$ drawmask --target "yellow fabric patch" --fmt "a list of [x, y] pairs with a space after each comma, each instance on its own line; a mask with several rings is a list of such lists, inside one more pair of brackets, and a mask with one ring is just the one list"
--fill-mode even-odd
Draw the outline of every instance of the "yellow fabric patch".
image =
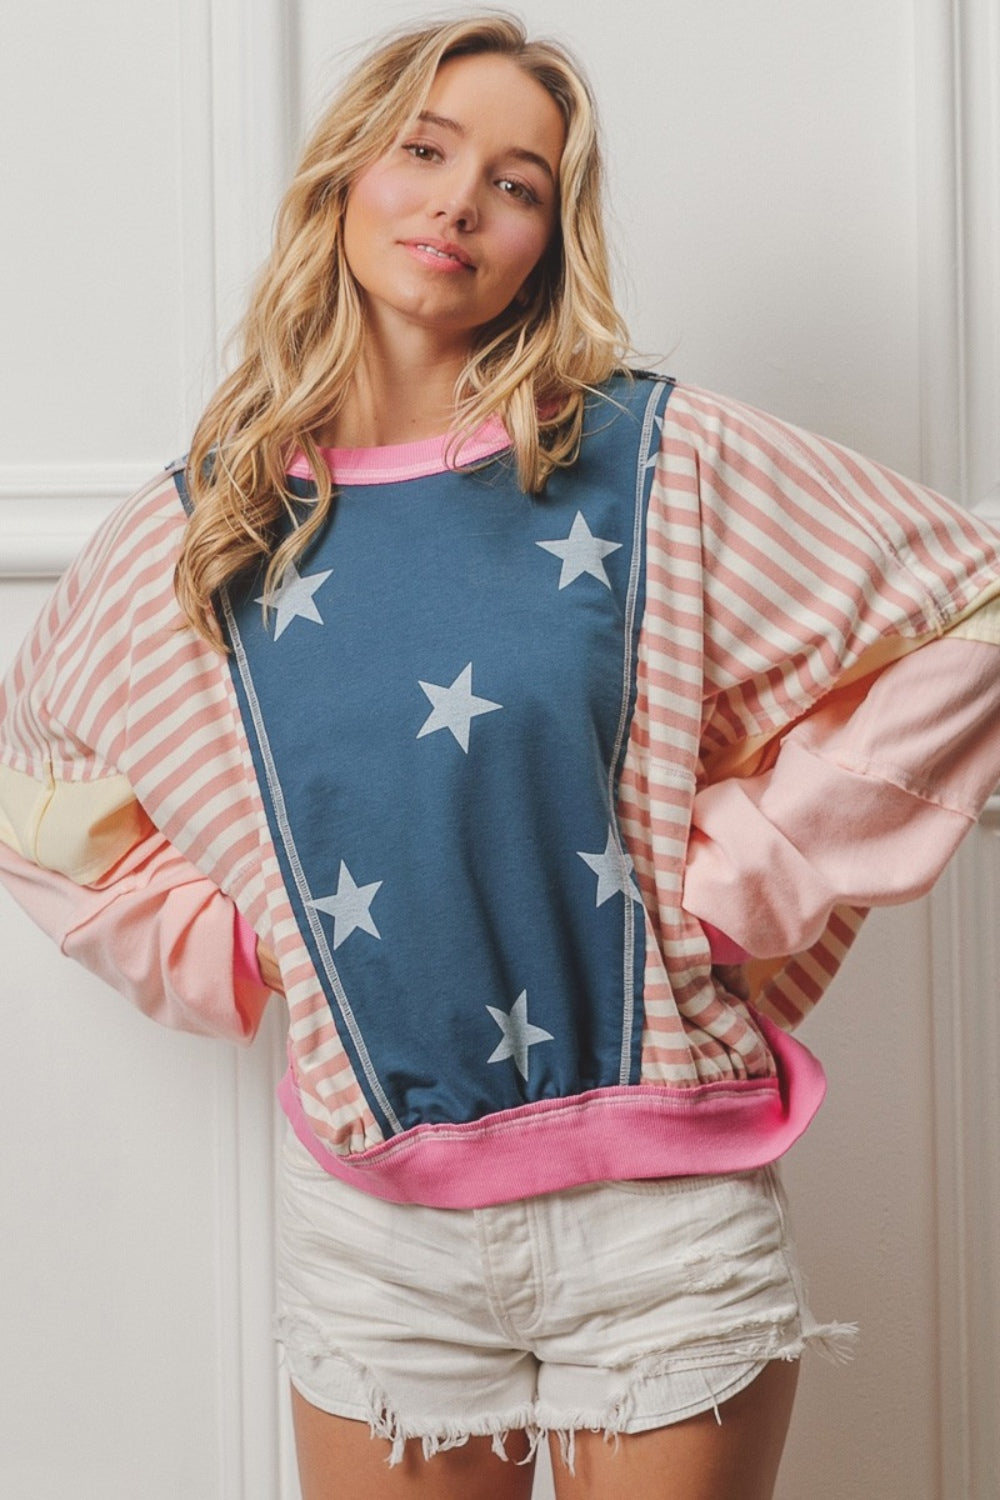
[[[705, 762], [705, 783], [710, 784], [729, 776], [752, 776], [768, 769], [775, 757], [784, 732], [750, 738], [728, 747]], [[943, 633], [944, 637], [962, 638], [1000, 646], [1000, 579], [974, 601]], [[893, 635], [882, 638], [865, 651], [855, 664], [841, 675], [831, 692], [835, 694], [853, 683], [878, 671], [934, 640], [942, 637], [930, 635], [907, 637]]]
[[973, 604], [945, 634], [952, 636], [1000, 646], [1000, 583], [997, 584], [997, 592], [990, 590], [992, 597], [987, 597], [983, 602], [982, 597]]
[[[746, 777], [759, 774], [768, 769], [775, 759], [783, 738], [790, 726], [786, 726], [783, 730], [742, 740], [707, 758], [704, 764], [704, 784], [713, 784], [727, 777]], [[938, 637], [930, 635], [912, 637], [888, 636], [880, 639], [861, 655], [851, 668], [844, 671], [829, 694], [819, 701], [818, 707], [829, 702], [830, 698], [853, 684], [875, 673]]]
[[41, 782], [21, 772], [0, 765], [0, 839], [34, 864], [64, 875], [79, 885], [94, 884], [148, 833], [152, 825], [124, 775], [116, 775], [89, 782]]

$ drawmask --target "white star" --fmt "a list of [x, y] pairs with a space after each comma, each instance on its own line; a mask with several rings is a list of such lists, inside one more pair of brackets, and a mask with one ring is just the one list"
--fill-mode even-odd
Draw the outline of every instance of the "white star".
[[537, 1043], [554, 1039], [551, 1034], [527, 1021], [527, 991], [522, 991], [508, 1014], [492, 1006], [485, 1006], [502, 1031], [502, 1038], [488, 1060], [489, 1064], [513, 1057], [517, 1068], [523, 1078], [528, 1080], [528, 1049]]
[[[304, 576], [300, 575], [294, 563], [290, 563], [271, 601], [276, 611], [275, 641], [281, 636], [293, 619], [300, 617], [319, 624], [324, 623], [313, 598], [314, 594], [330, 575], [332, 570]], [[264, 603], [263, 596], [254, 602]]]
[[582, 513], [577, 512], [569, 535], [565, 540], [539, 541], [536, 545], [563, 559], [558, 588], [563, 589], [584, 573], [591, 575], [610, 589], [611, 585], [604, 566], [603, 558], [614, 551], [620, 549], [622, 544], [607, 541], [592, 535]]
[[383, 882], [376, 882], [360, 887], [355, 883], [343, 859], [340, 864], [337, 892], [333, 895], [307, 903], [318, 910], [334, 917], [334, 949], [338, 948], [356, 929], [360, 929], [377, 938], [382, 938], [370, 913], [371, 902]]
[[632, 861], [619, 846], [613, 829], [609, 829], [605, 850], [600, 855], [578, 851], [578, 857], [584, 860], [597, 875], [598, 879], [595, 905], [600, 906], [618, 892], [635, 900], [641, 900], [641, 896], [631, 876]]
[[432, 711], [417, 734], [418, 739], [442, 729], [449, 729], [465, 753], [468, 753], [471, 721], [473, 717], [500, 709], [502, 705], [474, 695], [471, 690], [473, 664], [469, 664], [448, 688], [420, 681], [419, 685], [433, 706]]

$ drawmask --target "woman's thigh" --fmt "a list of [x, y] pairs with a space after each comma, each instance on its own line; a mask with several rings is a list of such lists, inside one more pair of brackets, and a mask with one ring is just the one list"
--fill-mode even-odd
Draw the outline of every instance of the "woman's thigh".
[[[586, 1430], [576, 1432], [573, 1473], [561, 1461], [557, 1440], [552, 1440], [556, 1500], [601, 1500], [610, 1495], [628, 1495], [630, 1500], [771, 1500], [790, 1419], [798, 1375], [798, 1362], [773, 1360], [752, 1384], [720, 1407], [720, 1422], [711, 1411], [666, 1427], [610, 1439]], [[464, 1445], [424, 1458], [419, 1439], [408, 1440], [402, 1463], [388, 1467], [389, 1443], [371, 1436], [367, 1424], [319, 1411], [293, 1389], [292, 1400], [302, 1500], [530, 1500], [534, 1465], [518, 1463], [528, 1451], [528, 1436], [517, 1431], [506, 1436], [507, 1461], [494, 1454], [490, 1437], [473, 1437]]]
[[311, 1405], [293, 1388], [292, 1403], [302, 1500], [527, 1500], [531, 1493], [534, 1465], [517, 1463], [528, 1453], [528, 1437], [522, 1432], [511, 1432], [506, 1436], [507, 1461], [495, 1455], [490, 1437], [473, 1437], [459, 1447], [438, 1451], [430, 1459], [424, 1457], [419, 1439], [409, 1439], [401, 1462], [389, 1468], [389, 1442], [372, 1436], [367, 1423], [328, 1414]]
[[574, 1436], [574, 1473], [559, 1461], [558, 1448], [553, 1441], [553, 1465], [557, 1500], [599, 1500], [612, 1495], [628, 1496], [630, 1500], [771, 1500], [792, 1411], [799, 1366], [797, 1361], [772, 1360], [749, 1386], [719, 1407], [719, 1421], [711, 1410], [672, 1425], [607, 1440], [599, 1433], [579, 1430]]

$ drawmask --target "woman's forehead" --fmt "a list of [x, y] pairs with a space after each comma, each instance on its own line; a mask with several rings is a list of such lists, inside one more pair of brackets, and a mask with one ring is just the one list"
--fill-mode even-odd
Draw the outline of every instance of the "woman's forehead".
[[420, 116], [460, 135], [475, 135], [503, 143], [504, 147], [541, 157], [555, 178], [565, 139], [565, 124], [560, 107], [545, 87], [514, 60], [503, 55], [486, 53], [450, 58], [441, 64], [433, 80]]

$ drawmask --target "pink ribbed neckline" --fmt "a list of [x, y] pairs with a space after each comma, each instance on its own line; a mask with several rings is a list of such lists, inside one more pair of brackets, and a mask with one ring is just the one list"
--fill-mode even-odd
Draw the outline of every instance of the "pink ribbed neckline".
[[[413, 479], [476, 463], [508, 447], [509, 438], [499, 418], [491, 418], [466, 440], [450, 463], [448, 451], [448, 435], [440, 435], [410, 443], [364, 448], [319, 448], [320, 455], [327, 464], [335, 483], [374, 484]], [[289, 466], [289, 474], [308, 480], [312, 477], [305, 455], [298, 451]]]

